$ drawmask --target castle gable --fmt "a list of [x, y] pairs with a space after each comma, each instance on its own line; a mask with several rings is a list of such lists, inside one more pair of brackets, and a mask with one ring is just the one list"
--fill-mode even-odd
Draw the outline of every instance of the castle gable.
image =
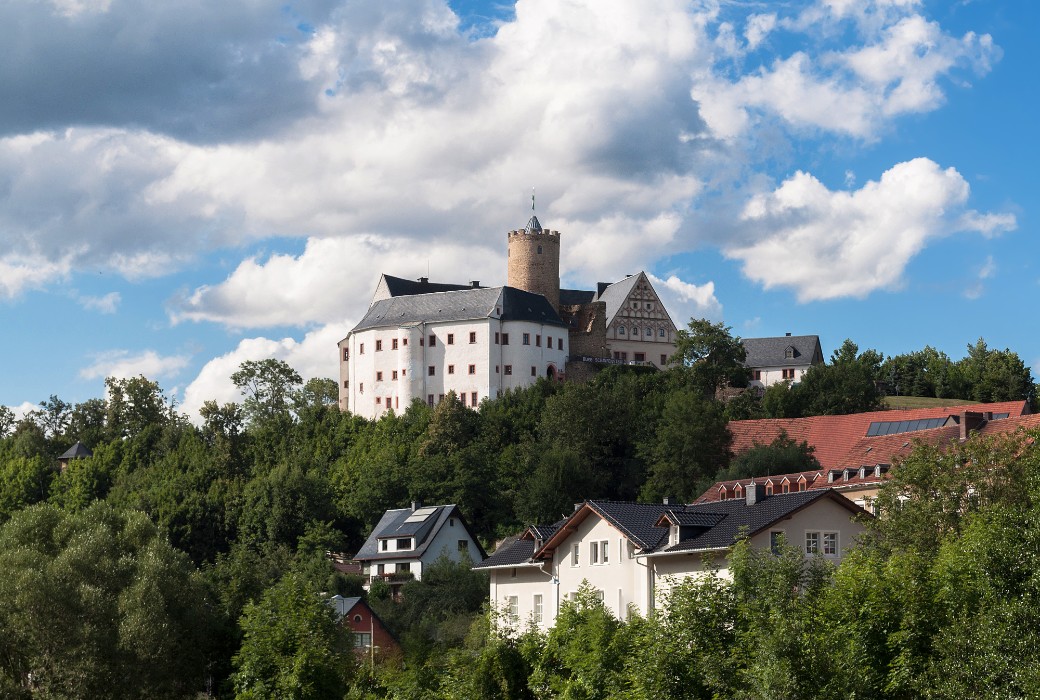
[[608, 286], [597, 297], [606, 304], [606, 323], [608, 327], [623, 321], [649, 322], [657, 326], [664, 325], [670, 337], [675, 330], [675, 326], [668, 313], [645, 273], [641, 272]]

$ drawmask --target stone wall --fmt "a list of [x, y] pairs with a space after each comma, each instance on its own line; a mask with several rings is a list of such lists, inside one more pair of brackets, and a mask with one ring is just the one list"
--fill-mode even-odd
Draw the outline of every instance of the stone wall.
[[554, 308], [559, 308], [560, 284], [559, 279], [560, 233], [556, 231], [528, 232], [524, 230], [508, 232], [508, 262], [507, 285], [533, 293], [543, 295]]

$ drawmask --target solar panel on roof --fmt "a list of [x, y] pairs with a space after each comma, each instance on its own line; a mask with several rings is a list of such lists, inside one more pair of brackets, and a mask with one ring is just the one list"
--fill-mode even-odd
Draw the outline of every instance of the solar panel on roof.
[[438, 509], [435, 507], [424, 507], [416, 510], [407, 518], [405, 520], [406, 523], [413, 522], [423, 522]]
[[925, 430], [941, 427], [947, 421], [946, 417], [897, 421], [877, 421], [870, 423], [867, 431], [866, 436], [880, 436]]

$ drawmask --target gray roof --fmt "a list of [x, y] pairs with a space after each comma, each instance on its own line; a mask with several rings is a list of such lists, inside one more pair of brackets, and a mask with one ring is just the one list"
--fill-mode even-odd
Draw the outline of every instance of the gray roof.
[[543, 229], [538, 219], [535, 215], [532, 215], [529, 220], [525, 228], [526, 233], [539, 233], [543, 231]]
[[75, 459], [82, 458], [88, 458], [93, 456], [92, 451], [81, 442], [78, 441], [68, 449], [68, 450], [58, 457], [59, 460]]
[[[423, 522], [405, 522], [414, 512], [412, 508], [393, 509], [386, 511], [354, 558], [358, 561], [367, 561], [385, 559], [419, 559], [427, 552], [437, 533], [451, 517], [457, 518], [468, 533], [482, 557], [486, 555], [478, 540], [473, 534], [458, 508], [455, 504], [426, 507], [436, 509]], [[392, 551], [382, 552], [379, 548], [379, 540], [398, 537], [411, 537], [415, 539], [414, 548], [405, 552]]]
[[[694, 504], [683, 506], [607, 501], [587, 501], [584, 505], [618, 529], [644, 553], [687, 552], [728, 548], [744, 537], [753, 535], [788, 517], [821, 498], [834, 499], [852, 512], [866, 512], [832, 489], [817, 489], [786, 494], [775, 494], [763, 497], [756, 504], [749, 506], [744, 498]], [[536, 543], [530, 538], [521, 538], [511, 543], [504, 543], [495, 554], [481, 562], [478, 567], [519, 565], [545, 555], [535, 551]], [[657, 524], [663, 516], [679, 525], [682, 539], [676, 545], [669, 545], [669, 527]], [[586, 517], [588, 512], [578, 509], [573, 516]]]
[[606, 287], [602, 292], [598, 294], [596, 300], [605, 302], [606, 308], [606, 320], [608, 325], [629, 297], [641, 274], [636, 274], [627, 277]]
[[438, 292], [459, 291], [473, 288], [472, 284], [437, 283], [426, 281], [424, 277], [417, 281], [383, 274], [382, 278], [391, 297], [404, 296]]
[[[824, 362], [818, 335], [806, 335], [804, 336], [785, 336], [765, 338], [749, 338], [741, 339], [747, 354], [745, 362], [746, 367], [778, 367], [783, 366], [792, 367], [807, 366]], [[792, 349], [793, 357], [786, 357], [788, 348]]]
[[596, 295], [594, 291], [588, 290], [582, 290], [560, 289], [560, 305], [576, 305], [590, 303], [594, 300]]
[[464, 290], [392, 297], [374, 302], [360, 322], [352, 329], [351, 333], [372, 328], [405, 326], [425, 322], [458, 321], [488, 318], [496, 315], [496, 310], [500, 305], [502, 321], [521, 320], [567, 327], [550, 303], [542, 296], [511, 287], [490, 288], [469, 288]]

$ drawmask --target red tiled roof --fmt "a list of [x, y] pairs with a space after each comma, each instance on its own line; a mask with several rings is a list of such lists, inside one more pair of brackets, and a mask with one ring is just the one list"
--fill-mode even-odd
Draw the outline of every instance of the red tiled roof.
[[[835, 419], [856, 417], [858, 421], [848, 421], [844, 430], [828, 433], [824, 430], [808, 433], [811, 437], [826, 440], [836, 436], [843, 440], [857, 424], [863, 426], [864, 435], [849, 443], [833, 442], [825, 452], [830, 455], [840, 455], [832, 464], [823, 464], [818, 443], [816, 453], [824, 469], [756, 477], [756, 483], [773, 483], [775, 489], [786, 477], [793, 483], [803, 476], [806, 481], [806, 491], [820, 488], [868, 485], [882, 482], [888, 477], [887, 471], [877, 476], [874, 469], [875, 465], [890, 465], [910, 454], [916, 442], [939, 446], [960, 441], [961, 425], [948, 425], [932, 429], [870, 437], [865, 436], [866, 427], [876, 420], [912, 420], [961, 414], [965, 411], [977, 412], [1010, 413], [1009, 418], [987, 421], [974, 431], [983, 436], [1003, 434], [1017, 430], [1040, 427], [1040, 414], [1028, 414], [1028, 406], [1023, 402], [1011, 402], [1000, 404], [979, 404], [956, 407], [959, 411], [944, 414], [933, 410], [931, 414], [922, 414], [923, 408], [912, 411], [889, 411], [860, 414], [853, 416], [825, 416], [806, 419], [794, 419], [800, 427], [820, 418]], [[720, 501], [720, 491], [723, 486], [732, 494], [734, 487], [739, 484], [746, 488], [752, 478], [716, 482], [694, 502]], [[828, 471], [858, 469], [866, 467], [864, 476], [854, 475], [846, 479], [844, 474], [832, 483], [828, 478]], [[762, 421], [735, 421], [740, 424], [759, 423], [777, 424], [787, 422], [782, 420]], [[798, 437], [790, 432], [790, 436], [815, 444], [807, 437]], [[874, 419], [863, 423], [861, 416], [870, 416]]]
[[975, 412], [1006, 413], [1013, 418], [1029, 414], [1029, 407], [1026, 401], [982, 404], [971, 404], [915, 409], [891, 410], [834, 416], [819, 416], [790, 419], [768, 419], [732, 421], [728, 425], [733, 438], [732, 450], [737, 456], [758, 444], [766, 445], [770, 443], [784, 431], [797, 442], [805, 441], [816, 449], [814, 453], [821, 466], [838, 468], [860, 440], [864, 438], [871, 423], [879, 421], [900, 421], [957, 416], [967, 411]]

